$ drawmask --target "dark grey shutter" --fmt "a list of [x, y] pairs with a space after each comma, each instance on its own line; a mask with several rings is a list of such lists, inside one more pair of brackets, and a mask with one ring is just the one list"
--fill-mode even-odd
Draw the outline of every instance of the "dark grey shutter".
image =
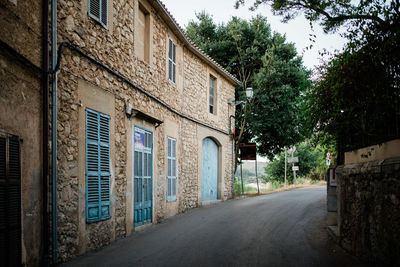
[[89, 14], [94, 18], [98, 20], [100, 20], [100, 8], [101, 0], [89, 0]]
[[108, 0], [102, 0], [101, 3], [101, 22], [105, 25], [103, 26], [107, 26], [108, 10]]
[[0, 266], [21, 266], [21, 206], [20, 185], [21, 181], [20, 160], [20, 150], [19, 137], [9, 135], [5, 136], [0, 136], [0, 249], [3, 254], [0, 258]]
[[7, 244], [8, 244], [6, 236], [7, 230], [6, 204], [7, 206], [6, 189], [6, 138], [0, 136], [0, 254], [1, 252], [0, 259], [0, 266], [7, 266]]

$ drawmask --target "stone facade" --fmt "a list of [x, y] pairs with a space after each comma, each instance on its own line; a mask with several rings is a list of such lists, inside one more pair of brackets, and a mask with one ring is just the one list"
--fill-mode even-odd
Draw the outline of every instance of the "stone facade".
[[367, 260], [396, 266], [400, 265], [400, 179], [400, 158], [389, 158], [391, 159], [373, 161], [343, 165], [336, 168], [336, 175], [338, 182], [338, 229], [339, 241], [341, 245], [358, 256], [360, 256]]
[[[228, 105], [228, 99], [234, 99], [234, 91], [237, 81], [224, 70], [190, 43], [159, 1], [143, 1], [109, 0], [107, 28], [102, 26], [88, 15], [88, 0], [58, 2], [58, 41], [70, 43], [102, 65], [90, 61], [69, 48], [63, 50], [61, 67], [58, 76], [58, 190], [58, 255], [61, 262], [106, 245], [117, 239], [130, 235], [135, 229], [133, 225], [133, 128], [137, 126], [153, 132], [153, 158], [152, 179], [153, 223], [157, 223], [179, 212], [202, 205], [201, 194], [201, 145], [204, 138], [212, 138], [219, 147], [218, 199], [224, 200], [232, 197], [232, 140], [229, 134], [229, 115], [234, 115], [234, 107]], [[93, 109], [110, 116], [111, 148], [111, 219], [92, 223], [86, 223], [85, 158], [85, 108]], [[166, 144], [167, 136], [177, 139], [177, 163], [178, 173], [176, 202], [166, 202]], [[139, 59], [135, 49], [137, 34], [135, 30], [139, 5], [148, 10], [150, 28], [149, 60]], [[168, 44], [170, 38], [176, 45], [176, 83], [168, 81]], [[208, 107], [210, 74], [216, 79], [216, 112], [211, 114]], [[162, 121], [161, 125], [140, 116], [128, 118], [125, 113], [126, 103], [147, 116]], [[108, 71], [105, 66], [113, 71]]]
[[[10, 0], [5, 0], [0, 3], [0, 105], [0, 134], [3, 138], [5, 134], [19, 136], [21, 180], [20, 189], [21, 239], [20, 260], [23, 265], [40, 265], [42, 253], [42, 168], [42, 111], [41, 74], [40, 70], [41, 62], [41, 1], [28, 0], [24, 1]], [[4, 203], [9, 204], [16, 200], [8, 198], [5, 203], [3, 198], [4, 190], [3, 183], [1, 183], [1, 234], [4, 233]], [[12, 244], [8, 243], [4, 248], [4, 235], [1, 235], [1, 257], [0, 265], [4, 265], [4, 260], [9, 256], [7, 250]], [[12, 252], [13, 256], [19, 254], [17, 249]], [[4, 159], [2, 150], [0, 158]]]

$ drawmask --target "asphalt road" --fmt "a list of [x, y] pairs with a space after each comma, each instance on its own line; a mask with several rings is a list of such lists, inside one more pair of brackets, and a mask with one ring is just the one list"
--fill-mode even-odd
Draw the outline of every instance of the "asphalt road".
[[345, 253], [331, 241], [325, 228], [326, 212], [326, 187], [309, 187], [289, 191], [254, 197], [223, 202], [211, 206], [194, 209], [174, 217], [160, 224], [147, 228], [96, 252], [89, 253], [84, 256], [67, 263], [66, 266], [218, 266], [363, 266], [360, 262]]

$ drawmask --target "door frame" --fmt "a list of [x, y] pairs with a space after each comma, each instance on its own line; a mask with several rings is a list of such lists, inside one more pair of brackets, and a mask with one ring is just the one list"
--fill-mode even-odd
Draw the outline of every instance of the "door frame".
[[226, 152], [220, 142], [219, 139], [223, 140], [222, 135], [214, 133], [214, 132], [205, 128], [203, 133], [203, 128], [198, 134], [198, 183], [199, 187], [198, 194], [198, 202], [200, 206], [203, 203], [202, 198], [202, 157], [203, 153], [202, 148], [202, 143], [204, 139], [209, 138], [214, 141], [218, 148], [218, 167], [217, 196], [217, 200], [221, 200], [223, 195], [223, 191], [222, 191], [224, 179], [223, 172], [225, 161], [222, 155]]
[[[154, 163], [153, 165], [154, 157], [154, 132], [151, 130], [141, 126], [134, 124], [132, 128], [132, 224], [133, 228], [144, 227], [148, 225], [151, 225], [154, 221], [154, 169], [153, 171]], [[135, 128], [137, 128], [149, 133], [150, 133], [151, 137], [151, 163], [150, 167], [151, 173], [150, 177], [151, 181], [151, 187], [150, 185], [151, 191], [151, 222], [145, 223], [139, 225], [135, 225], [135, 218], [134, 220], [135, 212], [135, 177], [135, 139], [134, 141], [135, 135]]]
[[[201, 143], [202, 148], [201, 155], [202, 155], [201, 160], [201, 167], [202, 171], [201, 176], [201, 186], [200, 184], [201, 192], [201, 198], [202, 202], [213, 201], [220, 199], [220, 186], [221, 186], [219, 182], [220, 180], [220, 175], [219, 171], [220, 167], [220, 148], [218, 144], [213, 138], [207, 137], [201, 140], [202, 145]], [[203, 155], [204, 149], [204, 143], [207, 139], [211, 140], [215, 145], [216, 146], [216, 150], [217, 156], [216, 154], [217, 162], [217, 167], [216, 174], [217, 172], [216, 191], [217, 194], [216, 199], [203, 200], [203, 191], [205, 188], [203, 187], [204, 183], [203, 185], [204, 179], [203, 181], [204, 176], [203, 172], [204, 164], [203, 158], [204, 154]]]

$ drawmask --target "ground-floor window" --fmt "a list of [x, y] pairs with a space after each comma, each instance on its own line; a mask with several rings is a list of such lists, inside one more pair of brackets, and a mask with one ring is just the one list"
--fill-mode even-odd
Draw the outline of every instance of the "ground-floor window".
[[87, 222], [94, 222], [111, 218], [110, 211], [110, 128], [110, 116], [87, 108], [86, 113], [86, 214]]
[[0, 266], [21, 266], [21, 179], [20, 146], [20, 142], [18, 137], [0, 132], [0, 247], [1, 251]]

